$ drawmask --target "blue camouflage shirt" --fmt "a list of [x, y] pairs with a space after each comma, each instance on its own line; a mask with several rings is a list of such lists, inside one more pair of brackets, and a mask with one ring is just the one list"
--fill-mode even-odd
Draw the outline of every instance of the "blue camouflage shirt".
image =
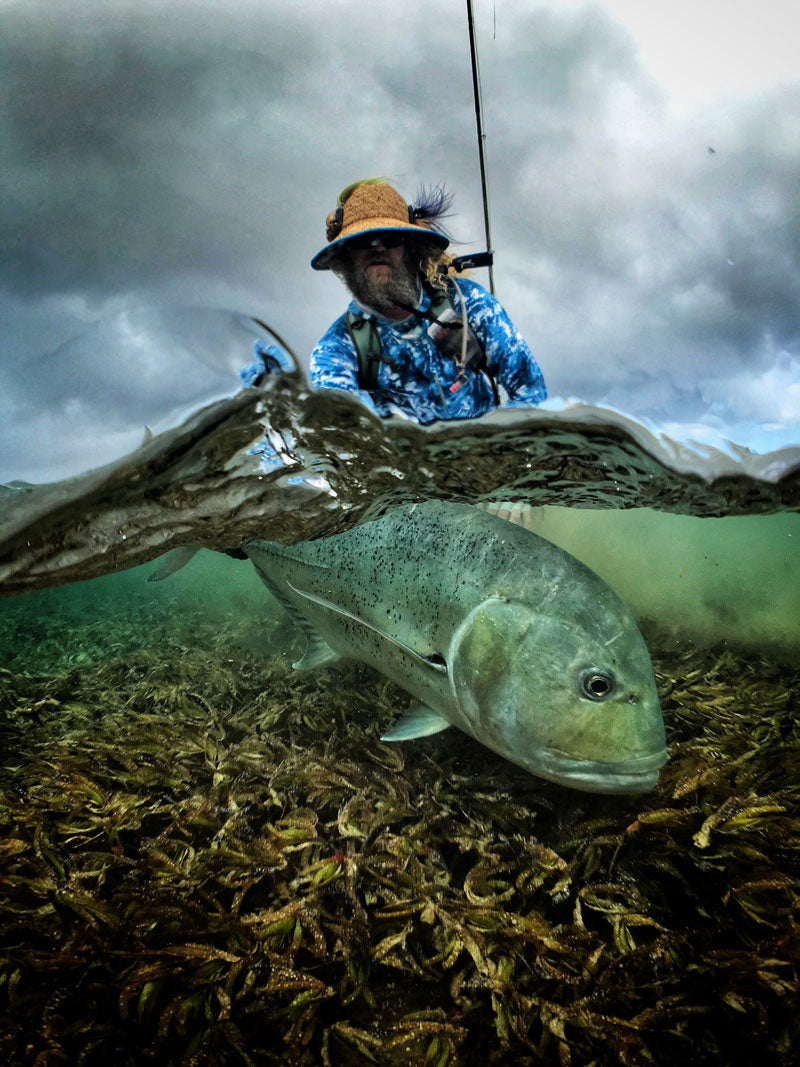
[[[369, 391], [360, 387], [358, 354], [347, 329], [346, 314], [337, 319], [315, 347], [310, 360], [310, 379], [313, 387], [340, 389], [355, 393], [379, 417], [398, 413], [424, 424], [443, 419], [476, 418], [495, 407], [491, 385], [481, 370], [467, 370], [463, 384], [451, 391], [459, 373], [455, 360], [441, 353], [427, 332], [430, 322], [416, 315], [394, 323], [353, 300], [347, 309], [362, 318], [372, 318], [380, 336], [381, 354], [393, 362], [379, 362], [377, 387]], [[464, 296], [469, 324], [485, 351], [487, 365], [506, 406], [536, 405], [546, 398], [546, 386], [539, 366], [502, 305], [480, 285], [467, 279], [451, 280]], [[425, 311], [430, 307], [430, 298], [424, 290], [417, 309]], [[453, 293], [456, 310], [460, 312], [458, 293]]]

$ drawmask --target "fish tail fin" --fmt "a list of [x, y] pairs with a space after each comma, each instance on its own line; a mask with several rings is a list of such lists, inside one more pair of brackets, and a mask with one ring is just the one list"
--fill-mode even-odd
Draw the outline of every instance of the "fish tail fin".
[[160, 558], [155, 569], [146, 580], [150, 582], [162, 581], [184, 567], [201, 548], [197, 545], [183, 545], [170, 550]]

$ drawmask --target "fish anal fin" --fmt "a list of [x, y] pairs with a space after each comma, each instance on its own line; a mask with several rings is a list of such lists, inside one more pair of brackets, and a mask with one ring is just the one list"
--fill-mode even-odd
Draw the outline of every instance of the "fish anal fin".
[[304, 634], [306, 641], [306, 648], [303, 656], [293, 664], [294, 669], [302, 671], [311, 670], [340, 657], [318, 633], [310, 621], [305, 618], [280, 586], [272, 581], [251, 554], [251, 559], [258, 573], [267, 589], [283, 608], [292, 622]]
[[450, 722], [442, 716], [425, 705], [417, 705], [410, 708], [400, 719], [391, 730], [381, 736], [381, 741], [395, 741], [408, 740], [434, 734], [444, 730], [451, 726]]
[[339, 659], [339, 655], [318, 635], [310, 632], [306, 629], [307, 646], [302, 658], [293, 664], [293, 668], [299, 671], [311, 670], [330, 662]]

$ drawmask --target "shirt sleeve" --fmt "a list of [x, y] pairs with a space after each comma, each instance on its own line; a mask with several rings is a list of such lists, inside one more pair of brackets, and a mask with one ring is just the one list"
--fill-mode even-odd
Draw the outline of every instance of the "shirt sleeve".
[[279, 346], [275, 344], [267, 344], [260, 340], [256, 340], [254, 344], [254, 350], [252, 362], [238, 371], [238, 376], [244, 387], [249, 388], [259, 385], [266, 375], [295, 370], [294, 363], [290, 356]]
[[541, 403], [548, 396], [542, 373], [527, 344], [498, 300], [478, 284], [467, 279], [459, 279], [457, 283], [465, 298], [470, 325], [483, 345], [486, 353], [488, 367], [492, 375], [508, 394], [508, 406], [524, 406]]
[[318, 389], [337, 389], [352, 393], [360, 400], [375, 414], [380, 414], [370, 393], [359, 387], [359, 375], [358, 356], [347, 329], [345, 315], [332, 325], [313, 350], [310, 361], [309, 376], [312, 387]]

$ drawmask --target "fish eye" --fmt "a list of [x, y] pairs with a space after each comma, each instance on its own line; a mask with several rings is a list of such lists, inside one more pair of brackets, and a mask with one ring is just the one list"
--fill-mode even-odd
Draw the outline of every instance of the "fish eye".
[[582, 696], [597, 702], [605, 700], [613, 694], [616, 688], [614, 676], [608, 671], [595, 666], [590, 666], [581, 671], [579, 677], [579, 685]]

